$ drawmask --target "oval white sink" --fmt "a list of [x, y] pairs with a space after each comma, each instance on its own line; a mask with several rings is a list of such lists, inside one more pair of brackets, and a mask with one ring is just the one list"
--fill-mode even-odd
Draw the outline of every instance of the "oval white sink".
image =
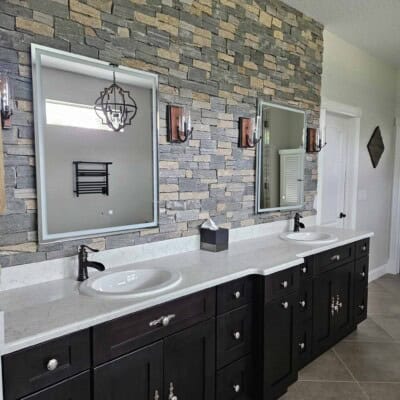
[[325, 244], [332, 243], [338, 240], [336, 236], [328, 233], [318, 232], [287, 232], [280, 235], [281, 239], [288, 240], [298, 241], [307, 244]]
[[80, 291], [85, 294], [92, 296], [97, 296], [115, 298], [132, 298], [146, 296], [156, 294], [167, 290], [179, 284], [182, 279], [180, 272], [166, 270], [152, 269], [132, 269], [130, 270], [114, 271], [99, 274], [83, 282], [80, 287]]

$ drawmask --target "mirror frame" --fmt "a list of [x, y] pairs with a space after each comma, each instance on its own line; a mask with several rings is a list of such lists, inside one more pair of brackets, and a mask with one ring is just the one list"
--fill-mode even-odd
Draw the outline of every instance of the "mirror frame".
[[51, 234], [47, 231], [46, 186], [45, 158], [44, 145], [44, 107], [41, 89], [41, 55], [56, 57], [62, 60], [75, 61], [84, 65], [99, 67], [113, 72], [114, 68], [107, 62], [84, 56], [31, 43], [32, 71], [33, 95], [35, 139], [36, 177], [38, 212], [38, 239], [41, 244], [96, 237], [100, 237], [112, 234], [126, 233], [159, 226], [159, 180], [158, 161], [159, 157], [158, 150], [159, 116], [159, 82], [157, 74], [118, 65], [119, 70], [134, 77], [145, 79], [151, 84], [153, 109], [152, 126], [153, 186], [153, 221], [144, 223], [102, 228], [90, 229]]
[[[260, 203], [261, 192], [262, 154], [262, 149], [263, 141], [262, 139], [258, 141], [256, 148], [256, 179], [255, 202], [255, 206], [256, 214], [271, 212], [282, 211], [301, 210], [304, 206], [305, 201], [304, 196], [304, 179], [303, 182], [302, 198], [303, 200], [301, 204], [294, 206], [279, 207], [265, 208], [261, 208]], [[269, 102], [269, 101], [258, 100], [257, 105], [257, 121], [262, 121], [262, 113], [263, 107], [267, 106], [303, 114], [304, 118], [304, 122], [302, 138], [302, 147], [305, 151], [305, 141], [307, 125], [307, 121], [309, 112], [293, 107], [286, 106], [278, 103]], [[262, 130], [262, 123], [257, 123], [257, 138], [261, 138], [263, 133]], [[303, 178], [304, 176], [304, 170], [303, 172]]]

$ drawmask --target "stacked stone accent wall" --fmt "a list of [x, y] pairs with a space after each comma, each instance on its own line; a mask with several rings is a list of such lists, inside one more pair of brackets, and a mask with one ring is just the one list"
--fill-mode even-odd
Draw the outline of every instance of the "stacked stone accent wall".
[[[160, 79], [160, 224], [160, 228], [85, 240], [101, 250], [198, 234], [198, 226], [210, 216], [223, 226], [233, 228], [288, 218], [288, 213], [271, 213], [255, 215], [254, 205], [255, 189], [255, 150], [238, 148], [238, 117], [255, 116], [257, 98], [297, 107], [309, 111], [309, 124], [316, 126], [319, 120], [323, 41], [322, 34], [323, 26], [277, 0], [0, 0], [0, 70], [10, 73], [14, 85], [16, 104], [12, 130], [3, 131], [7, 200], [6, 214], [0, 217], [0, 265], [9, 266], [75, 255], [79, 241], [41, 245], [37, 244], [37, 216], [30, 46], [32, 42], [156, 73]], [[166, 139], [166, 104], [180, 104], [190, 106], [195, 129], [192, 138], [187, 144], [169, 144]], [[305, 167], [305, 215], [314, 213], [313, 206], [317, 182], [316, 155], [307, 155]]]

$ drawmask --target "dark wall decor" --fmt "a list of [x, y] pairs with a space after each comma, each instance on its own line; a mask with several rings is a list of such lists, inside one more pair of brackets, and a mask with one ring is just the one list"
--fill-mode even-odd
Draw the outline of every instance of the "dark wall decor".
[[[16, 107], [14, 111], [12, 129], [3, 132], [7, 204], [6, 214], [0, 217], [0, 265], [8, 266], [76, 255], [77, 247], [75, 242], [37, 245], [36, 197], [30, 47], [32, 42], [85, 55], [120, 65], [158, 73], [160, 85], [160, 142], [159, 146], [160, 190], [160, 223], [158, 228], [81, 241], [99, 249], [107, 249], [198, 234], [198, 226], [210, 216], [224, 228], [234, 228], [288, 218], [288, 212], [254, 214], [255, 172], [255, 149], [238, 149], [238, 117], [255, 117], [257, 98], [262, 97], [266, 100], [310, 111], [307, 125], [317, 127], [319, 120], [323, 41], [323, 26], [277, 0], [192, 0], [188, 2], [176, 0], [111, 0], [29, 1], [1, 0], [0, 5], [0, 63], [7, 63], [15, 90]], [[190, 106], [194, 132], [185, 145], [171, 145], [167, 139], [166, 108], [168, 104]], [[317, 183], [317, 155], [307, 153], [305, 161], [305, 200], [304, 215], [312, 215]]]
[[367, 145], [367, 147], [371, 160], [373, 167], [376, 168], [385, 149], [383, 139], [381, 134], [380, 127], [379, 126], [375, 128], [375, 129]]

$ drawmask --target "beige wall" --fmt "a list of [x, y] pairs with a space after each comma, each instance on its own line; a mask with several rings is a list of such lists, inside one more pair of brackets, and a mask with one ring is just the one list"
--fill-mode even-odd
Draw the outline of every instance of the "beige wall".
[[[371, 258], [371, 269], [384, 265], [388, 262], [389, 254], [392, 184], [394, 157], [393, 151], [397, 72], [395, 68], [382, 62], [378, 59], [351, 45], [327, 31], [324, 31], [324, 44], [325, 48], [323, 66], [322, 97], [331, 100], [362, 108], [359, 164], [357, 218], [357, 229], [375, 231], [375, 237], [372, 241]], [[386, 149], [377, 168], [373, 169], [366, 146], [374, 129], [379, 124]]]
[[397, 106], [396, 115], [399, 119], [400, 117], [400, 68], [397, 73]]

